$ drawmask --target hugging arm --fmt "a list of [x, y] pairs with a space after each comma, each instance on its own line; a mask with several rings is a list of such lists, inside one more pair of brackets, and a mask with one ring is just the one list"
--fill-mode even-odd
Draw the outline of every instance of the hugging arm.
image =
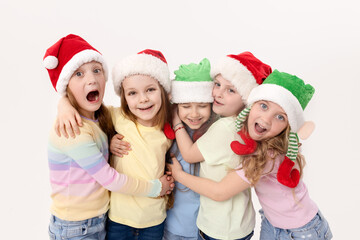
[[220, 182], [218, 182], [205, 178], [194, 176], [183, 171], [181, 165], [174, 156], [172, 159], [173, 164], [167, 164], [175, 180], [181, 183], [192, 190], [215, 201], [223, 201], [227, 200], [250, 187], [250, 184], [245, 181], [234, 171], [229, 172]]

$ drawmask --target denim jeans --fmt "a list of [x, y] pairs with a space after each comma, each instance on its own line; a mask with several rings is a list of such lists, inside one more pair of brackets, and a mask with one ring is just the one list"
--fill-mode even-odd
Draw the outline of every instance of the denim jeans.
[[176, 235], [166, 230], [164, 230], [164, 235], [162, 240], [198, 240], [198, 237], [186, 237], [178, 235]]
[[272, 226], [265, 216], [262, 210], [259, 210], [262, 219], [260, 235], [260, 240], [271, 240], [269, 239], [278, 240], [327, 240], [332, 239], [333, 236], [327, 221], [323, 216], [320, 211], [319, 211], [311, 221], [305, 225], [299, 228], [289, 229], [282, 229]]
[[130, 239], [137, 240], [162, 240], [164, 231], [164, 222], [158, 225], [152, 227], [144, 228], [136, 228], [121, 224], [114, 222], [109, 219], [108, 218], [106, 228], [107, 232], [107, 236], [106, 239], [109, 240], [132, 240]]
[[[200, 230], [199, 231], [198, 240], [219, 240], [208, 236]], [[254, 232], [253, 230], [250, 234], [243, 238], [237, 239], [235, 240], [250, 240], [252, 237], [254, 233]]]
[[79, 240], [83, 239], [90, 240], [104, 240], [106, 234], [105, 230], [105, 226], [107, 215], [106, 213], [99, 216], [90, 219], [79, 221], [68, 221], [60, 219], [53, 215], [50, 217], [49, 232], [50, 240], [64, 240], [62, 239], [71, 240]]

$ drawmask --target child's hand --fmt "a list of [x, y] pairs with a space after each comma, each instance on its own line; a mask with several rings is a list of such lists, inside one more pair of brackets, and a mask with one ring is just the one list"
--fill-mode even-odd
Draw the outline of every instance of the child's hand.
[[181, 119], [179, 117], [178, 112], [178, 108], [176, 104], [174, 104], [173, 107], [173, 118], [172, 123], [173, 127], [178, 124], [181, 123]]
[[62, 135], [68, 139], [69, 135], [73, 138], [75, 138], [75, 132], [78, 136], [80, 133], [79, 126], [82, 126], [82, 121], [80, 115], [70, 103], [67, 97], [64, 97], [59, 100], [58, 107], [58, 114], [54, 128], [55, 128], [56, 133], [59, 137]]
[[174, 177], [175, 181], [178, 173], [183, 171], [181, 164], [179, 163], [175, 156], [172, 156], [172, 164], [167, 164], [168, 171], [172, 173], [170, 174]]
[[159, 196], [162, 196], [166, 194], [170, 194], [175, 186], [174, 182], [174, 178], [173, 177], [166, 174], [165, 174], [159, 179], [162, 184], [162, 188]]
[[127, 142], [122, 140], [124, 137], [124, 136], [120, 134], [115, 134], [111, 140], [110, 145], [110, 152], [115, 155], [119, 157], [123, 157], [123, 155], [127, 155], [128, 153], [131, 149], [130, 143]]

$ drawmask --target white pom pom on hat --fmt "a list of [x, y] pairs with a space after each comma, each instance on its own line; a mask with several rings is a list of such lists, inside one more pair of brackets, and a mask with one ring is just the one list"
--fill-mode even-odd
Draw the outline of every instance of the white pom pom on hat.
[[58, 65], [58, 59], [54, 56], [48, 56], [43, 60], [43, 64], [45, 68], [49, 69], [53, 69], [57, 67]]

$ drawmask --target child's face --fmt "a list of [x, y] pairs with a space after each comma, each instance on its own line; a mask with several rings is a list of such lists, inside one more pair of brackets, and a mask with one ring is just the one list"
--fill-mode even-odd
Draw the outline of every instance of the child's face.
[[150, 127], [154, 126], [154, 121], [156, 116], [160, 109], [162, 104], [161, 95], [161, 90], [159, 84], [157, 80], [149, 76], [143, 75], [133, 75], [125, 78], [122, 84], [124, 91], [124, 95], [128, 106], [130, 110], [136, 117], [138, 122], [143, 125]]
[[79, 106], [79, 113], [87, 118], [94, 119], [94, 112], [99, 109], [103, 100], [105, 88], [105, 78], [102, 66], [100, 63], [93, 61], [92, 62], [86, 63], [79, 67], [73, 74], [69, 81], [68, 87], [74, 96], [76, 101]]
[[214, 83], [214, 87], [212, 92], [213, 98], [214, 96], [213, 111], [217, 114], [226, 117], [233, 116], [237, 116], [244, 107], [245, 106], [242, 99], [241, 95], [237, 91], [230, 81], [224, 79], [220, 74], [215, 77]]
[[274, 137], [280, 134], [288, 125], [288, 118], [286, 114], [282, 108], [277, 104], [270, 101], [266, 101], [260, 100], [262, 101], [255, 102], [252, 107], [249, 114], [248, 121], [248, 129], [250, 137], [256, 141], [260, 141]]
[[210, 118], [211, 112], [211, 104], [209, 103], [199, 103], [191, 102], [193, 103], [188, 103], [178, 104], [178, 113], [181, 120], [183, 122], [192, 129], [198, 129]]

